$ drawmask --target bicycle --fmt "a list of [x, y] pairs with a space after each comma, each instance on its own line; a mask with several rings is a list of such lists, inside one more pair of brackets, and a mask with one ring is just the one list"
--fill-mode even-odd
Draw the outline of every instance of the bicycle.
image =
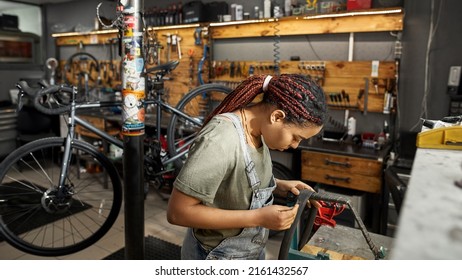
[[[34, 108], [45, 114], [68, 114], [68, 132], [66, 137], [56, 137], [37, 140], [20, 147], [9, 154], [0, 164], [0, 232], [11, 245], [27, 253], [44, 256], [56, 256], [70, 254], [85, 249], [96, 242], [107, 233], [117, 218], [122, 203], [122, 186], [120, 176], [112, 161], [93, 145], [76, 138], [75, 127], [78, 124], [110, 143], [122, 148], [123, 142], [90, 124], [75, 114], [78, 110], [120, 106], [122, 101], [90, 102], [76, 101], [77, 88], [61, 85], [45, 87], [37, 91], [33, 90], [24, 82], [19, 82], [20, 96], [26, 95], [33, 99]], [[163, 102], [162, 95], [164, 76], [170, 72], [179, 64], [177, 60], [145, 70], [146, 73], [154, 73], [149, 85], [150, 90], [144, 104], [156, 106], [156, 135], [154, 139], [145, 142], [145, 154], [144, 158], [145, 180], [149, 183], [161, 184], [164, 174], [180, 169], [189, 149], [205, 117], [232, 90], [222, 85], [216, 84], [207, 84], [196, 87], [185, 95], [175, 107]], [[162, 111], [166, 111], [171, 113], [167, 128], [168, 150], [164, 151], [160, 144]], [[87, 170], [81, 166], [83, 159], [92, 161], [97, 166], [97, 170]]]

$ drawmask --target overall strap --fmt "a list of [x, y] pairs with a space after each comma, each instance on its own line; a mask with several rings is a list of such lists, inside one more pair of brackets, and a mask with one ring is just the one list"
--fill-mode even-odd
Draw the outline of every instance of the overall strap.
[[251, 158], [250, 155], [245, 137], [244, 132], [240, 119], [235, 114], [231, 113], [225, 113], [221, 114], [231, 119], [238, 133], [242, 149], [243, 149], [247, 177], [250, 185], [252, 189], [259, 187], [260, 183], [260, 180], [257, 173], [255, 169], [255, 164]]

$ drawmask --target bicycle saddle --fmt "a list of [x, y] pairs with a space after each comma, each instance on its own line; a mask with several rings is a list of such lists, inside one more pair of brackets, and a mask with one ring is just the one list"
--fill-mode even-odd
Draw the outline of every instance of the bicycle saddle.
[[154, 72], [161, 72], [166, 73], [170, 72], [176, 68], [178, 66], [179, 62], [178, 60], [173, 60], [175, 61], [171, 61], [164, 64], [158, 65], [154, 67], [146, 69], [146, 73], [148, 74]]

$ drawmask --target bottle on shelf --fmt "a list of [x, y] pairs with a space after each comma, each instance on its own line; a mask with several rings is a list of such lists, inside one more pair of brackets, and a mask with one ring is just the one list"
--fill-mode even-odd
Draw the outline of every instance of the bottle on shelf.
[[264, 12], [263, 15], [264, 18], [270, 18], [271, 16], [271, 0], [264, 0], [263, 7], [264, 7], [263, 12]]

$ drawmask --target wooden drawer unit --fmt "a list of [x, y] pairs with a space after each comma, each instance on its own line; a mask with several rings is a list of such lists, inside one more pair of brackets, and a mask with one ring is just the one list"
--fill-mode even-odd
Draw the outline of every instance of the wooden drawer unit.
[[[80, 118], [86, 121], [91, 124], [97, 128], [106, 132], [111, 135], [117, 135], [120, 131], [120, 127], [119, 127], [111, 122], [106, 121], [103, 117], [82, 115], [79, 115]], [[76, 128], [76, 133], [82, 135], [82, 136], [86, 136], [94, 138], [99, 138], [99, 136], [98, 136], [79, 125], [77, 125]]]
[[301, 175], [302, 179], [332, 185], [373, 193], [380, 193], [381, 189], [382, 163], [376, 160], [325, 153], [309, 151], [302, 151], [302, 162]]

